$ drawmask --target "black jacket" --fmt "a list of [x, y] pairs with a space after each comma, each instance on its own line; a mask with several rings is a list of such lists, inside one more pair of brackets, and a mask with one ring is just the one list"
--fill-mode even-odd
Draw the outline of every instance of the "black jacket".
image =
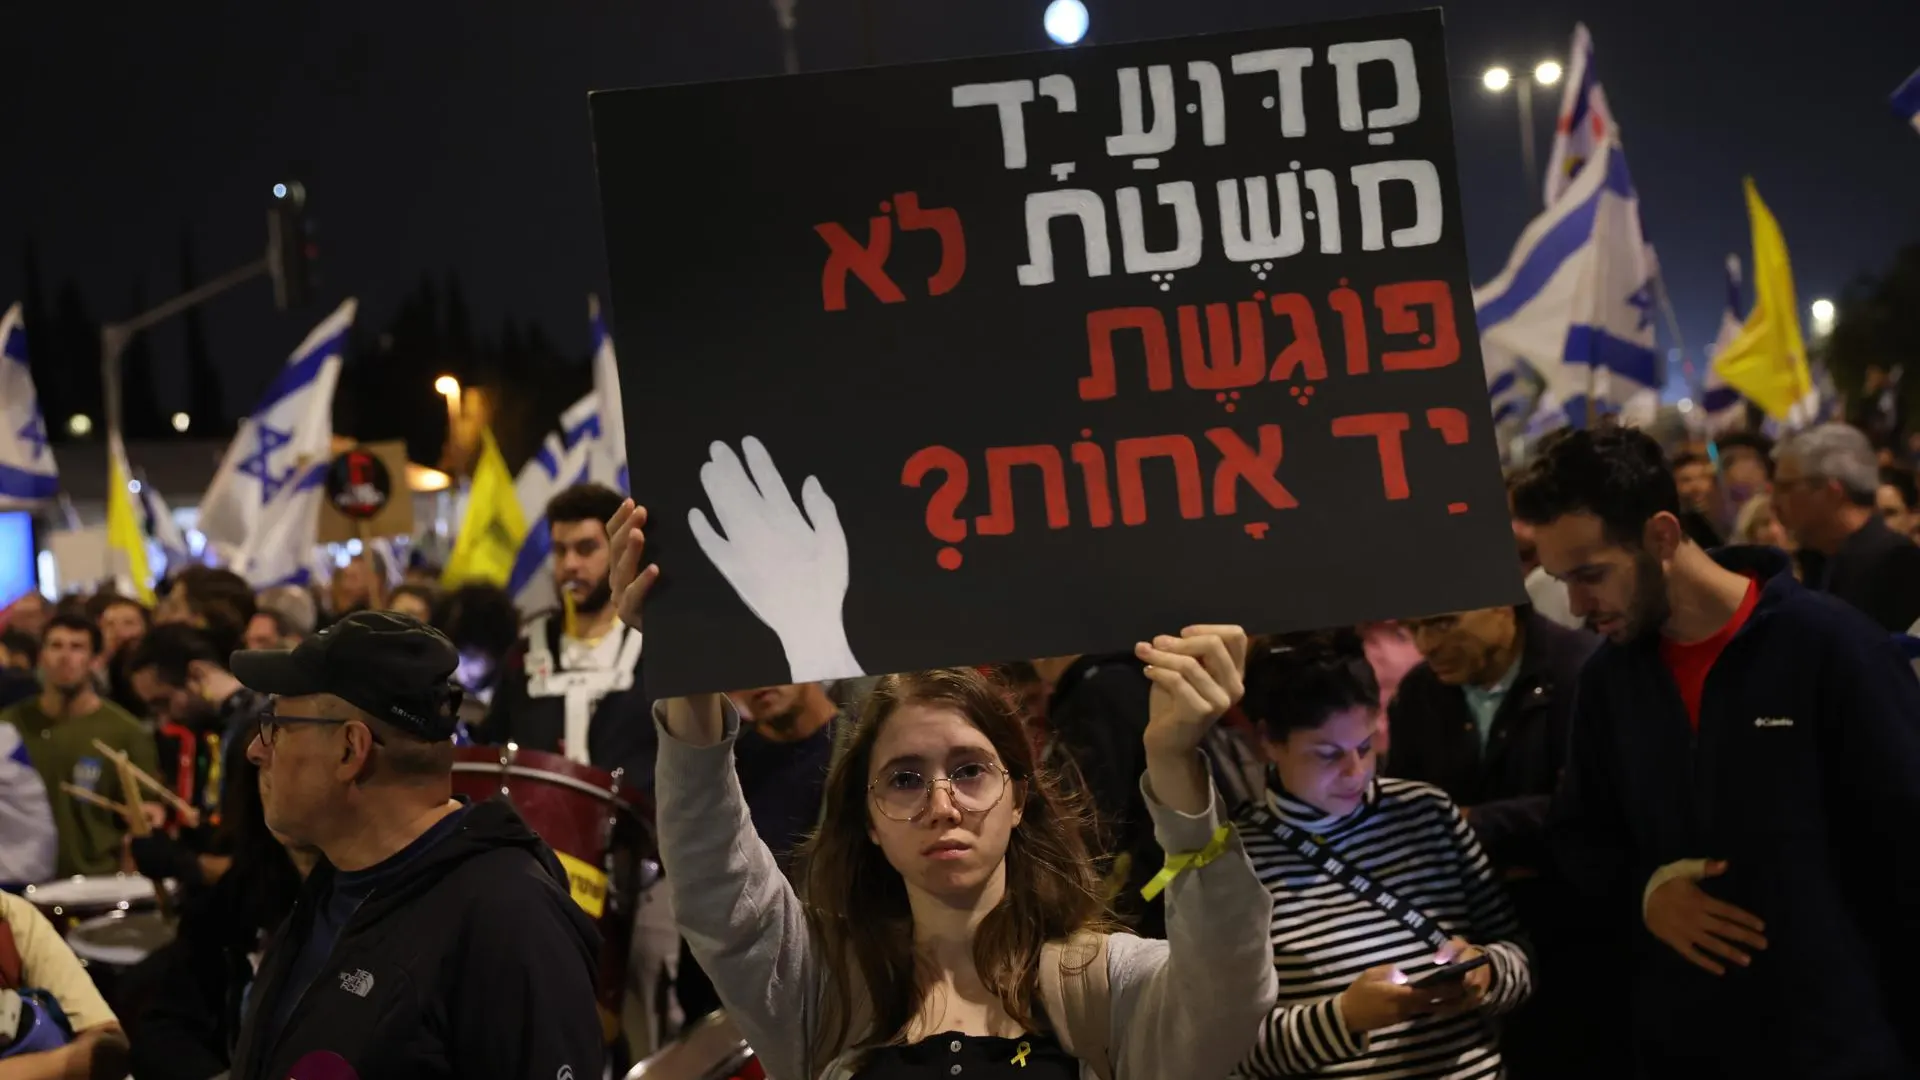
[[1129, 654], [1080, 657], [1061, 674], [1049, 703], [1048, 724], [1052, 739], [1046, 755], [1051, 768], [1085, 793], [1093, 805], [1099, 829], [1101, 873], [1111, 875], [1121, 857], [1127, 861], [1113, 902], [1117, 913], [1140, 937], [1165, 938], [1165, 900], [1143, 901], [1139, 890], [1160, 871], [1164, 862], [1139, 784], [1145, 771], [1144, 733], [1146, 729], [1152, 684], [1144, 674], [1144, 665]]
[[370, 896], [348, 922], [321, 973], [299, 1001], [273, 1046], [257, 1045], [333, 873], [324, 863], [315, 869], [257, 976], [232, 1071], [233, 1080], [284, 1080], [297, 1064], [338, 1056], [352, 1071], [325, 1073], [367, 1080], [523, 1080], [570, 1075], [584, 1080], [601, 1075], [604, 1049], [593, 986], [600, 938], [569, 893], [566, 874], [552, 853], [503, 800], [475, 804], [455, 830], [407, 864], [396, 881]]
[[[1911, 839], [1920, 819], [1920, 683], [1888, 634], [1850, 607], [1795, 583], [1780, 552], [1733, 546], [1713, 553], [1723, 566], [1758, 577], [1764, 585], [1755, 611], [1728, 644], [1707, 678], [1696, 735], [1654, 640], [1601, 647], [1580, 677], [1571, 760], [1555, 803], [1550, 837], [1565, 872], [1616, 919], [1635, 928], [1635, 1033], [1644, 1066], [1656, 1077], [1908, 1078], [1920, 1070], [1920, 988], [1911, 975], [1920, 963], [1920, 847]], [[1708, 892], [1765, 920], [1769, 948], [1719, 978], [1694, 967], [1642, 928], [1642, 892], [1655, 868], [1689, 858], [1727, 860], [1728, 873], [1701, 883]]]
[[1845, 541], [1836, 553], [1826, 559], [1818, 578], [1808, 579], [1824, 590], [1865, 612], [1871, 619], [1889, 632], [1904, 633], [1920, 620], [1920, 546], [1888, 527], [1877, 515]]
[[1546, 861], [1545, 828], [1551, 797], [1567, 758], [1574, 694], [1580, 671], [1600, 641], [1585, 631], [1569, 630], [1529, 610], [1520, 620], [1523, 645], [1515, 680], [1495, 714], [1484, 752], [1463, 688], [1443, 684], [1425, 662], [1407, 673], [1389, 710], [1391, 741], [1388, 774], [1435, 785], [1465, 809], [1488, 856], [1497, 866], [1536, 869]]
[[[645, 661], [637, 662], [632, 688], [606, 695], [596, 706], [588, 726], [588, 761], [595, 767], [611, 772], [617, 768], [625, 770], [622, 783], [645, 793], [653, 789], [658, 734], [651, 720], [651, 705], [644, 688]], [[565, 733], [565, 703], [563, 697], [533, 698], [528, 695], [527, 646], [524, 640], [505, 658], [493, 701], [485, 720], [469, 732], [476, 743], [499, 746], [511, 741], [522, 748], [560, 754]], [[560, 655], [561, 626], [557, 617], [545, 620], [547, 647], [557, 665]]]

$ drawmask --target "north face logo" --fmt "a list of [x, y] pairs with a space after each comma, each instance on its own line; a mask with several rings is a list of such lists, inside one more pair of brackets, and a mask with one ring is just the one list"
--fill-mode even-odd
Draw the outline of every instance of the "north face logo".
[[374, 978], [371, 973], [364, 970], [357, 970], [350, 972], [342, 972], [339, 976], [341, 989], [362, 998], [366, 998], [374, 985]]

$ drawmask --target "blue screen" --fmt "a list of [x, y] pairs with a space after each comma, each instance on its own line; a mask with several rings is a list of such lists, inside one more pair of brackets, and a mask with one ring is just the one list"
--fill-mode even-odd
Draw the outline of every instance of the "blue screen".
[[34, 541], [31, 515], [24, 511], [0, 511], [0, 608], [5, 606], [27, 592], [37, 588]]

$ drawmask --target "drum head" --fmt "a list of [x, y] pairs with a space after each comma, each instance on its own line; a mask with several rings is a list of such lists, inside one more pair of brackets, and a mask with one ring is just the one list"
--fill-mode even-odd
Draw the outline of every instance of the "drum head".
[[118, 968], [130, 968], [175, 939], [175, 926], [157, 912], [136, 912], [116, 911], [106, 915], [83, 921], [72, 930], [66, 941], [77, 957], [92, 963], [98, 963]]
[[38, 906], [111, 907], [123, 902], [153, 900], [155, 883], [142, 875], [115, 874], [95, 876], [77, 876], [26, 887], [24, 897]]

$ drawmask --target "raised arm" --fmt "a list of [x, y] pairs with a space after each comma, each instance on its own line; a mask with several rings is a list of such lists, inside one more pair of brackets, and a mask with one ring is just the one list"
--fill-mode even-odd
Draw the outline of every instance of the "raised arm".
[[1241, 696], [1247, 639], [1238, 627], [1192, 627], [1179, 638], [1162, 637], [1137, 649], [1154, 684], [1146, 742], [1148, 766], [1142, 789], [1161, 846], [1167, 854], [1172, 880], [1156, 879], [1167, 891], [1167, 942], [1115, 935], [1109, 945], [1116, 1080], [1148, 1080], [1160, 1077], [1225, 1077], [1247, 1053], [1277, 993], [1270, 943], [1272, 904], [1227, 820], [1227, 810], [1214, 788], [1198, 746], [1207, 729]]
[[[733, 763], [733, 742], [740, 720], [721, 694], [656, 702], [652, 718], [661, 731], [655, 781], [656, 830], [677, 925], [737, 1026], [773, 1077], [809, 1077], [809, 1040], [817, 1023], [820, 977], [801, 903], [753, 827]], [[639, 630], [644, 597], [660, 571], [643, 563], [645, 510], [628, 501], [610, 522], [611, 586], [623, 621]]]

